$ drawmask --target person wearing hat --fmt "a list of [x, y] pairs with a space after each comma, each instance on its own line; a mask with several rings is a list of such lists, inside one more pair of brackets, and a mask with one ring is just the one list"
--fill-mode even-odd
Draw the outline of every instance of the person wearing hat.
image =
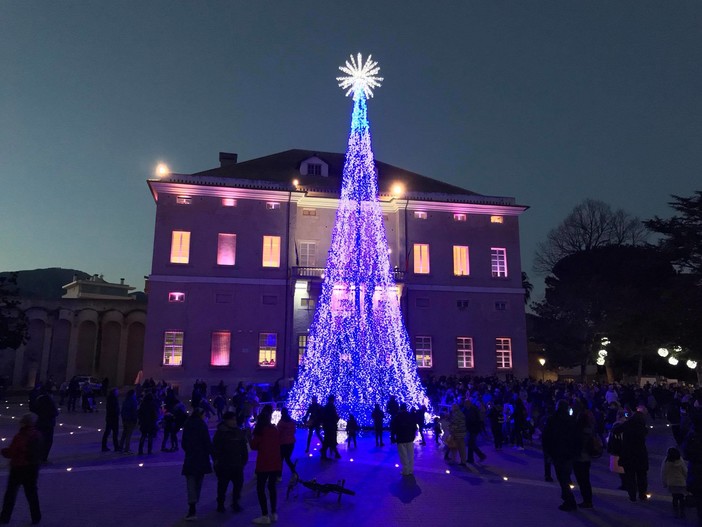
[[218, 426], [213, 438], [213, 446], [212, 455], [214, 462], [214, 470], [217, 477], [217, 512], [225, 512], [225, 500], [228, 484], [232, 483], [233, 490], [232, 497], [232, 509], [236, 512], [240, 512], [242, 508], [239, 503], [240, 496], [244, 481], [244, 467], [248, 460], [248, 450], [246, 433], [241, 427], [245, 418], [241, 414], [238, 420], [234, 412], [228, 411], [223, 414], [222, 422]]
[[37, 420], [37, 414], [29, 413], [23, 416], [20, 421], [20, 430], [13, 438], [9, 447], [3, 448], [0, 452], [2, 456], [10, 459], [10, 471], [2, 509], [0, 513], [0, 524], [9, 524], [19, 487], [23, 486], [29, 505], [32, 524], [38, 524], [41, 519], [37, 485], [39, 469], [42, 453], [42, 435], [36, 426]]

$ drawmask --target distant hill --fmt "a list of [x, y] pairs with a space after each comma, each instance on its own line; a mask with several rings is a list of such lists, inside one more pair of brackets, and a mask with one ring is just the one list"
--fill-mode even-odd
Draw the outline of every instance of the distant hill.
[[[80, 279], [88, 279], [91, 275], [80, 270], [57, 268], [42, 269], [17, 271], [17, 284], [19, 296], [27, 298], [56, 299], [61, 298], [64, 293], [62, 286], [72, 282], [75, 275]], [[0, 276], [9, 276], [13, 272], [0, 272]]]

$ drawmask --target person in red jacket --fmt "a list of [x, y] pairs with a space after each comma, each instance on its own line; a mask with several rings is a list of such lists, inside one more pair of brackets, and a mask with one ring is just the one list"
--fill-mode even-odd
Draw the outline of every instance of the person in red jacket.
[[23, 416], [20, 421], [20, 430], [14, 437], [9, 447], [3, 448], [0, 452], [4, 458], [10, 458], [10, 470], [8, 482], [0, 515], [0, 524], [9, 524], [15, 503], [18, 489], [23, 485], [29, 505], [32, 524], [38, 524], [41, 519], [37, 485], [39, 469], [42, 453], [42, 435], [36, 427], [38, 416], [32, 412]]
[[[272, 405], [265, 405], [258, 416], [250, 443], [251, 449], [258, 452], [255, 470], [257, 477], [257, 493], [262, 515], [251, 521], [256, 524], [269, 524], [278, 520], [277, 507], [277, 494], [276, 487], [277, 479], [282, 473], [282, 460], [280, 448], [281, 443], [279, 430], [271, 423]], [[270, 499], [270, 516], [269, 516], [267, 500], [265, 491], [267, 486]]]

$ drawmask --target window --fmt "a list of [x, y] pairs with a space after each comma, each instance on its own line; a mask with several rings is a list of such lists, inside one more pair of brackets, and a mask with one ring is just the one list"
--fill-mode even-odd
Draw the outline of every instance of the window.
[[462, 213], [454, 213], [453, 216], [454, 221], [461, 222], [466, 222], [467, 220], [467, 215]]
[[420, 297], [416, 298], [416, 307], [421, 308], [426, 308], [430, 307], [430, 299], [425, 297]]
[[280, 209], [280, 203], [278, 202], [267, 202], [266, 204], [266, 208], [269, 210], [276, 210]]
[[235, 265], [236, 255], [236, 234], [219, 233], [218, 236], [217, 264], [220, 265], [231, 266]]
[[308, 163], [307, 166], [307, 175], [321, 176], [322, 172], [322, 165], [318, 163]]
[[168, 301], [171, 302], [184, 302], [185, 300], [185, 293], [183, 292], [169, 292], [168, 295]]
[[512, 365], [511, 338], [496, 338], [496, 349], [497, 369], [511, 369]]
[[314, 217], [318, 216], [317, 215], [317, 213], [316, 209], [307, 208], [303, 208], [302, 213], [303, 216]]
[[164, 335], [163, 360], [163, 366], [178, 366], [182, 365], [183, 343], [184, 333], [181, 331], [166, 331]]
[[503, 216], [495, 215], [494, 215], [490, 217], [490, 222], [493, 223], [502, 224], [503, 222]]
[[227, 207], [236, 207], [237, 205], [237, 200], [233, 198], [222, 198], [221, 202], [222, 206]]
[[458, 369], [470, 369], [474, 367], [473, 356], [473, 341], [471, 337], [458, 337], [456, 338]]
[[190, 205], [192, 202], [192, 198], [189, 196], [177, 196], [176, 201], [177, 204], [182, 205]]
[[258, 363], [260, 367], [276, 367], [277, 337], [277, 333], [259, 333], [259, 358]]
[[263, 304], [266, 305], [277, 305], [277, 301], [278, 297], [274, 295], [263, 295], [262, 300]]
[[492, 277], [508, 277], [507, 267], [506, 249], [502, 248], [491, 248]]
[[453, 246], [454, 274], [454, 276], [468, 276], [470, 272], [469, 265], [469, 250], [468, 246]]
[[457, 300], [457, 308], [460, 310], [464, 310], [468, 308], [469, 306], [469, 300]]
[[496, 301], [495, 304], [495, 310], [500, 311], [505, 311], [506, 309], [506, 305], [507, 305], [505, 301]]
[[426, 220], [427, 218], [427, 213], [423, 211], [415, 211], [414, 213], [414, 217], [415, 219]]
[[172, 263], [185, 264], [189, 263], [189, 259], [190, 231], [172, 231], [172, 237], [170, 261]]
[[414, 244], [414, 274], [427, 274], [430, 272], [429, 251], [429, 244]]
[[298, 364], [302, 364], [307, 345], [308, 338], [308, 334], [298, 334]]
[[210, 366], [229, 366], [230, 360], [231, 333], [227, 331], [217, 331], [212, 333], [211, 344], [211, 353]]
[[300, 306], [305, 309], [308, 310], [313, 310], [315, 307], [315, 299], [311, 298], [301, 298]]
[[312, 241], [299, 241], [299, 265], [303, 267], [314, 267], [316, 264], [316, 242]]
[[263, 236], [263, 251], [262, 266], [276, 268], [280, 267], [280, 236]]
[[428, 336], [415, 336], [415, 350], [417, 366], [419, 368], [432, 368], [432, 339]]

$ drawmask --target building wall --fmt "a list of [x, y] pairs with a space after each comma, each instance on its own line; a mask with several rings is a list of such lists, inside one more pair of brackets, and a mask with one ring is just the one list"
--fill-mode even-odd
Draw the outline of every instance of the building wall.
[[[280, 191], [259, 191], [181, 184], [176, 187], [158, 187], [153, 266], [149, 284], [149, 310], [145, 341], [144, 374], [188, 387], [194, 380], [268, 382], [295, 375], [298, 356], [297, 336], [305, 334], [314, 314], [314, 306], [301, 304], [305, 298], [315, 303], [320, 293], [321, 276], [296, 276], [302, 242], [315, 242], [315, 267], [325, 267], [336, 214], [336, 200]], [[433, 337], [433, 374], [513, 374], [520, 377], [528, 374], [523, 296], [519, 250], [518, 214], [524, 211], [501, 206], [436, 203], [413, 200], [391, 200], [382, 204], [392, 265], [402, 272], [400, 284], [403, 310], [412, 342], [418, 334]], [[225, 367], [210, 366], [210, 349], [214, 330], [231, 332], [230, 365]], [[170, 330], [183, 331], [183, 363], [178, 366], [163, 366], [164, 334]], [[275, 369], [258, 366], [258, 335], [262, 332], [278, 333], [277, 363]], [[169, 263], [172, 230], [191, 231], [189, 264]], [[236, 266], [218, 266], [216, 262], [218, 233], [236, 233]], [[474, 340], [475, 367], [468, 372], [457, 368], [455, 342], [456, 336], [471, 336]], [[281, 266], [275, 269], [261, 267], [263, 235], [281, 236]], [[427, 275], [413, 273], [413, 243], [430, 243], [431, 272]], [[453, 276], [453, 244], [470, 246], [470, 276]], [[495, 340], [498, 336], [512, 339], [512, 369], [496, 369]], [[493, 278], [491, 272], [491, 246], [507, 249], [508, 277]], [[185, 292], [185, 303], [168, 302], [168, 292]], [[237, 199], [237, 207], [222, 207], [222, 199], [228, 192]], [[177, 196], [191, 192], [191, 204], [177, 204]], [[466, 221], [453, 221], [455, 211], [466, 213]], [[427, 298], [429, 308], [415, 306], [418, 298]], [[491, 223], [490, 215], [501, 214], [504, 223]], [[468, 300], [468, 307], [462, 311], [457, 308], [457, 300]], [[415, 219], [414, 211], [425, 211], [428, 219]], [[275, 201], [281, 206], [271, 211], [266, 204]], [[504, 309], [496, 310], [495, 302], [505, 303]]]

